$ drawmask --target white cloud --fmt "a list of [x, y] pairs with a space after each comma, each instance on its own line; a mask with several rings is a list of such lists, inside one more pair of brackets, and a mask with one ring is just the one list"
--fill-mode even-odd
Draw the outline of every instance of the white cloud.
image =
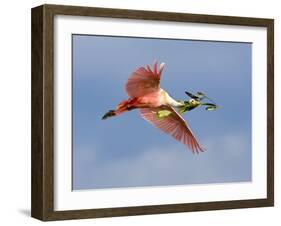
[[193, 154], [189, 151], [183, 151], [176, 146], [164, 147], [153, 147], [143, 151], [141, 154], [113, 161], [102, 161], [98, 158], [98, 154], [92, 149], [76, 152], [82, 154], [75, 160], [78, 167], [75, 176], [75, 188], [79, 189], [88, 188], [120, 187], [141, 186], [157, 186], [183, 184], [221, 182], [241, 181], [250, 180], [251, 158], [249, 141], [242, 135], [238, 134], [228, 134], [221, 137], [219, 142], [215, 139], [210, 139], [204, 142], [205, 146], [208, 150], [200, 154]]

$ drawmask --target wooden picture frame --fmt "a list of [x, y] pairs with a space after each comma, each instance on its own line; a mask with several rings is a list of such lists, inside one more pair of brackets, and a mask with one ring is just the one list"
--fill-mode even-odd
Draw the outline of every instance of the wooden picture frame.
[[[32, 217], [45, 221], [56, 220], [123, 216], [149, 214], [157, 214], [181, 212], [244, 208], [274, 206], [274, 19], [268, 19], [239, 17], [204, 15], [131, 10], [120, 9], [98, 8], [55, 5], [42, 5], [32, 9], [32, 118], [32, 188], [31, 213]], [[263, 27], [267, 29], [267, 161], [267, 198], [259, 199], [236, 200], [193, 203], [183, 203], [147, 206], [122, 207], [89, 209], [82, 209], [59, 211], [54, 210], [54, 141], [53, 137], [54, 133], [54, 15], [64, 15], [93, 17], [116, 18], [146, 20], [188, 23], [198, 23], [224, 25], [231, 25]]]

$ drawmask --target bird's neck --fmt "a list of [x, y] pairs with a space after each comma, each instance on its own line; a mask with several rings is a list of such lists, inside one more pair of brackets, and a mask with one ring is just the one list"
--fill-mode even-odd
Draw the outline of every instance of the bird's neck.
[[177, 101], [170, 96], [165, 90], [161, 90], [161, 92], [163, 99], [162, 97], [163, 101], [163, 104], [167, 104], [174, 107], [180, 107], [184, 105], [184, 103]]

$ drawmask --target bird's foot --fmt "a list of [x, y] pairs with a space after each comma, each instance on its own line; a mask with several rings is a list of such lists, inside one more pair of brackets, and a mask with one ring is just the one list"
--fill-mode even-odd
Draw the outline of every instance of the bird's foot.
[[102, 118], [102, 120], [104, 120], [110, 117], [112, 117], [116, 115], [115, 110], [109, 110]]

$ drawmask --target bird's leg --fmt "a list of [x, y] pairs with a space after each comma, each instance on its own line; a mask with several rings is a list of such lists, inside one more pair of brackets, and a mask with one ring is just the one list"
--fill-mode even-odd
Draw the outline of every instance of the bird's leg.
[[135, 98], [131, 99], [130, 99], [122, 101], [120, 104], [118, 104], [115, 110], [109, 110], [102, 118], [103, 120], [108, 118], [111, 117], [116, 116], [124, 112], [132, 110], [138, 108], [137, 103], [137, 99]]
[[131, 105], [127, 105], [126, 108], [127, 111], [130, 111], [137, 108], [136, 106]]
[[104, 120], [110, 117], [116, 116], [115, 110], [109, 110], [102, 118], [102, 120]]

